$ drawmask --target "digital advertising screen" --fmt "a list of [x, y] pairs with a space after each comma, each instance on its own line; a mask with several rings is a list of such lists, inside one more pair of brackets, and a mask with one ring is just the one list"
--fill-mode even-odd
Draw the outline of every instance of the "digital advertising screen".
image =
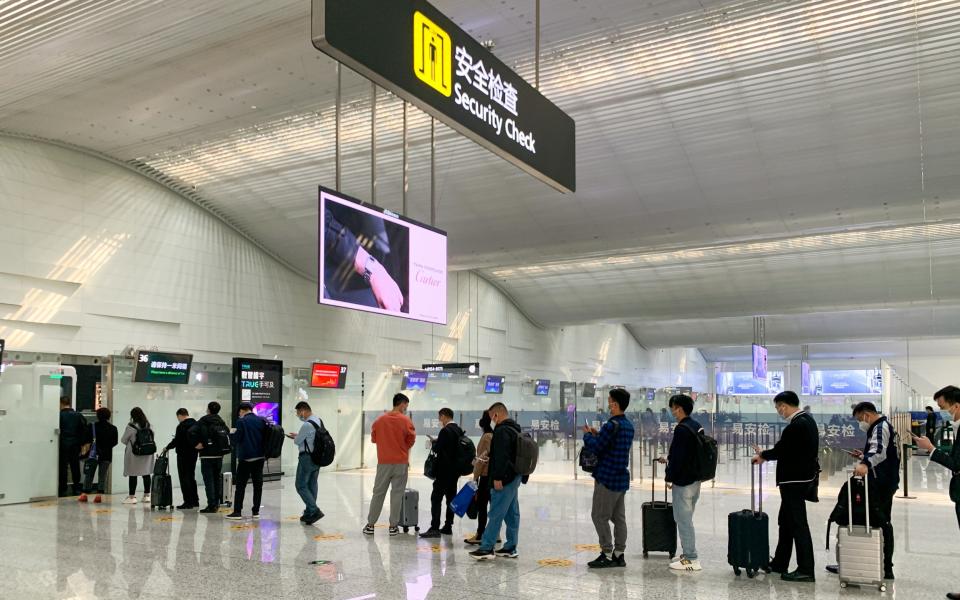
[[801, 364], [801, 395], [812, 395], [813, 391], [811, 384], [811, 371], [809, 362], [803, 361]]
[[882, 374], [880, 370], [874, 369], [867, 370], [819, 370], [810, 372], [810, 384], [813, 395], [878, 395], [882, 393]]
[[319, 223], [318, 300], [320, 304], [353, 309], [446, 325], [447, 315], [447, 235], [442, 231], [321, 187], [319, 203]]
[[596, 383], [584, 383], [583, 386], [581, 396], [584, 398], [594, 398], [596, 394]]
[[311, 387], [315, 388], [338, 389], [345, 389], [348, 366], [346, 365], [329, 363], [313, 363], [311, 374]]
[[656, 396], [656, 389], [646, 389], [646, 393], [645, 397], [647, 401], [654, 401]]
[[240, 403], [247, 402], [253, 405], [254, 413], [265, 418], [279, 425], [282, 402], [282, 383], [283, 365], [282, 361], [274, 360], [243, 358], [233, 358], [233, 396], [234, 404], [233, 408], [235, 414]]
[[534, 388], [534, 394], [538, 396], [548, 396], [550, 389], [550, 380], [543, 379], [539, 379], [535, 381]]
[[502, 394], [503, 392], [504, 376], [487, 375], [485, 382], [485, 393], [492, 394]]
[[422, 391], [426, 389], [428, 373], [424, 371], [405, 371], [403, 374], [402, 385], [402, 389], [406, 391]]
[[752, 344], [752, 365], [753, 377], [759, 381], [765, 381], [767, 378], [767, 374], [768, 370], [767, 365], [768, 352], [766, 347], [755, 344]]
[[769, 371], [765, 380], [756, 380], [752, 372], [720, 372], [716, 374], [716, 389], [718, 394], [725, 395], [774, 395], [783, 391], [783, 371]]
[[186, 354], [152, 351], [137, 351], [133, 382], [138, 383], [171, 384], [184, 385], [188, 384], [192, 362], [192, 355]]

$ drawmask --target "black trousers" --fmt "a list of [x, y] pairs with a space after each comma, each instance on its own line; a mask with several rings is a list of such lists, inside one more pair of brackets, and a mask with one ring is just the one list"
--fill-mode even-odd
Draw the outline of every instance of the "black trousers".
[[177, 458], [177, 464], [178, 476], [181, 488], [184, 504], [190, 507], [195, 507], [199, 506], [198, 490], [195, 473], [196, 465], [199, 456], [195, 453], [181, 455], [178, 451]]
[[446, 498], [446, 517], [444, 527], [452, 527], [454, 519], [454, 513], [449, 504], [453, 500], [457, 493], [457, 485], [459, 477], [438, 477], [433, 483], [433, 490], [431, 496], [431, 529], [440, 529], [440, 523], [441, 513], [444, 503], [444, 498]]
[[813, 545], [807, 517], [806, 501], [809, 491], [810, 484], [786, 484], [779, 487], [781, 498], [781, 505], [778, 518], [779, 530], [779, 540], [771, 565], [779, 569], [788, 570], [791, 560], [793, 548], [796, 545], [798, 571], [803, 574], [814, 575], [814, 556]]
[[247, 483], [252, 480], [253, 486], [253, 502], [252, 509], [254, 513], [259, 513], [262, 498], [263, 478], [263, 471], [265, 463], [265, 458], [253, 461], [237, 461], [237, 470], [235, 484], [235, 495], [233, 509], [234, 513], [242, 511]]
[[958, 523], [959, 526], [960, 524], [960, 502], [956, 502], [958, 503], [955, 503], [955, 509], [957, 517]]
[[94, 475], [98, 473], [97, 486], [97, 493], [101, 494], [105, 493], [105, 489], [107, 474], [109, 470], [111, 463], [109, 462], [98, 461], [96, 470], [84, 475], [83, 490], [84, 493], [91, 493], [93, 489], [93, 481]]
[[[129, 496], [133, 497], [136, 493], [137, 483], [137, 476], [129, 476], [128, 479], [128, 486]], [[142, 476], [144, 488], [144, 494], [150, 494], [151, 490], [151, 476], [147, 475]]]
[[206, 508], [215, 508], [219, 507], [223, 500], [223, 478], [222, 474], [223, 458], [219, 457], [217, 458], [204, 458], [200, 459], [201, 469], [201, 474], [204, 482], [206, 499], [207, 503]]
[[67, 469], [69, 468], [72, 479], [72, 487], [74, 494], [79, 495], [82, 490], [82, 484], [80, 464], [80, 445], [60, 445], [59, 450], [58, 494], [62, 496], [66, 495], [68, 491], [67, 476]]
[[478, 510], [477, 515], [478, 526], [477, 529], [477, 537], [482, 537], [485, 530], [488, 518], [488, 510], [491, 497], [491, 483], [488, 476], [482, 476], [479, 480], [476, 501]]
[[871, 496], [871, 502], [877, 502], [877, 510], [882, 519], [881, 527], [883, 535], [884, 547], [884, 566], [886, 571], [892, 571], [893, 567], [894, 539], [894, 530], [891, 521], [893, 501], [896, 490], [889, 491], [877, 486], [873, 493], [877, 496], [876, 500]]

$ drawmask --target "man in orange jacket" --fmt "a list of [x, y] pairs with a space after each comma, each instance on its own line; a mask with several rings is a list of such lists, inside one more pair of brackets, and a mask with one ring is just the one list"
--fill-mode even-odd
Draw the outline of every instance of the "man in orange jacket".
[[363, 534], [374, 535], [375, 525], [380, 516], [388, 488], [391, 493], [389, 535], [394, 536], [399, 534], [399, 524], [404, 493], [407, 484], [409, 465], [409, 452], [417, 440], [414, 424], [406, 414], [409, 404], [409, 398], [399, 392], [393, 399], [393, 410], [380, 416], [373, 424], [371, 430], [371, 440], [377, 447], [378, 463], [374, 487], [367, 524], [363, 530]]

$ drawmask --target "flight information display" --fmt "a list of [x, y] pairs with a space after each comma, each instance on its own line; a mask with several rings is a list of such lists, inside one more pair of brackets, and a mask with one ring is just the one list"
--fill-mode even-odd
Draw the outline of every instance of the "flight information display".
[[184, 385], [189, 383], [190, 372], [192, 363], [192, 355], [186, 354], [152, 351], [137, 351], [134, 372], [134, 382], [139, 383], [170, 384]]

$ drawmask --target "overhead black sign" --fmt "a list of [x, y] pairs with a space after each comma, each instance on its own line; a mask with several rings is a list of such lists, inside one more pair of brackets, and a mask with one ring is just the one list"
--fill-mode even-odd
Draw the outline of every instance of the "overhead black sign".
[[432, 5], [423, 0], [313, 0], [313, 43], [315, 47], [404, 99], [534, 176], [562, 191], [572, 192], [576, 190], [575, 123], [571, 118]]
[[479, 362], [473, 362], [471, 363], [449, 363], [423, 364], [422, 369], [429, 373], [463, 374], [470, 375], [479, 375], [480, 371], [480, 366]]
[[161, 383], [185, 385], [189, 383], [189, 379], [192, 361], [192, 355], [166, 352], [144, 351], [138, 351], [134, 372], [134, 383]]

